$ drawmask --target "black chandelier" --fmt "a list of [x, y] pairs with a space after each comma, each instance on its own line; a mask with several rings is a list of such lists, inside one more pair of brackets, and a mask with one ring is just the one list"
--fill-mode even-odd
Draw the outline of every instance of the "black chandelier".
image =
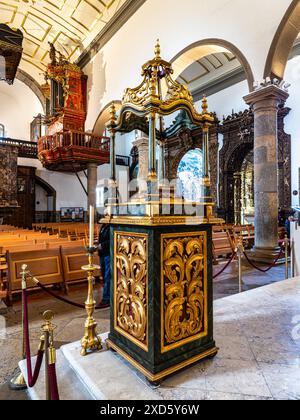
[[23, 35], [20, 30], [11, 29], [8, 25], [4, 24], [0, 24], [0, 80], [6, 81], [9, 84], [13, 84], [16, 74], [22, 55], [22, 51]]

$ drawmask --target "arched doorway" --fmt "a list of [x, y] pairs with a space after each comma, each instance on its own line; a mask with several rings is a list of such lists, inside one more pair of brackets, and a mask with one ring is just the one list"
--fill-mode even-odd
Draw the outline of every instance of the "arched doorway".
[[242, 208], [242, 171], [243, 165], [249, 154], [253, 149], [253, 139], [250, 138], [245, 140], [242, 144], [239, 144], [227, 154], [225, 160], [223, 160], [223, 150], [221, 150], [220, 157], [220, 206], [225, 212], [225, 220], [229, 223], [241, 224]]
[[35, 191], [36, 195], [35, 202], [35, 207], [36, 223], [56, 222], [56, 190], [49, 184], [41, 178], [35, 175]]
[[177, 173], [177, 195], [183, 197], [187, 200], [197, 202], [201, 201], [201, 197], [203, 197], [203, 189], [202, 185], [203, 175], [203, 151], [197, 148], [189, 151], [185, 154], [179, 163]]
[[[243, 225], [248, 224], [254, 224], [254, 164], [254, 152], [250, 151], [246, 157], [243, 162], [241, 172], [241, 185], [240, 189], [235, 191], [235, 201], [236, 215], [235, 217], [237, 225], [239, 223]], [[241, 205], [238, 204], [241, 203]]]
[[300, 4], [299, 0], [293, 0], [281, 22], [277, 30], [270, 49], [265, 66], [264, 77], [277, 78], [281, 81], [283, 79], [287, 63], [294, 44], [300, 32]]

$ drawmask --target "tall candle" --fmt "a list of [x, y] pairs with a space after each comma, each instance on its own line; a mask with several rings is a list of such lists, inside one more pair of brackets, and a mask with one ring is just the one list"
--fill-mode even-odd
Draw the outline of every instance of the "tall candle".
[[95, 213], [94, 206], [91, 205], [90, 207], [89, 214], [90, 219], [89, 220], [90, 224], [89, 225], [89, 246], [91, 249], [94, 245], [94, 231]]

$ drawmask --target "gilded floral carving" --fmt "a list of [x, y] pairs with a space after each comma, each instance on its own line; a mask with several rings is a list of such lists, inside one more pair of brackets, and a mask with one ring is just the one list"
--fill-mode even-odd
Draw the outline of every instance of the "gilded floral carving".
[[197, 339], [201, 336], [205, 336], [207, 332], [207, 316], [206, 312], [207, 302], [207, 272], [206, 267], [207, 261], [206, 252], [206, 233], [200, 233], [192, 234], [188, 233], [183, 235], [163, 235], [162, 240], [163, 267], [162, 280], [162, 306], [163, 310], [162, 319], [162, 329], [163, 333], [162, 342], [162, 351], [167, 351]]
[[147, 262], [148, 242], [148, 236], [146, 235], [119, 233], [115, 232], [115, 265], [116, 269], [115, 274], [115, 326], [116, 330], [141, 347], [146, 350], [148, 345], [148, 270]]

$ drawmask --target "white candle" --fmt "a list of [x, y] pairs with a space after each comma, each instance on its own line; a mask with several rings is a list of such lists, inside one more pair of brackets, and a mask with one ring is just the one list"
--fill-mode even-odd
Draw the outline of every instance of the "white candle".
[[91, 249], [94, 245], [94, 222], [95, 217], [94, 206], [91, 205], [90, 207], [89, 214], [90, 220], [89, 218], [90, 223], [89, 230], [89, 246]]

